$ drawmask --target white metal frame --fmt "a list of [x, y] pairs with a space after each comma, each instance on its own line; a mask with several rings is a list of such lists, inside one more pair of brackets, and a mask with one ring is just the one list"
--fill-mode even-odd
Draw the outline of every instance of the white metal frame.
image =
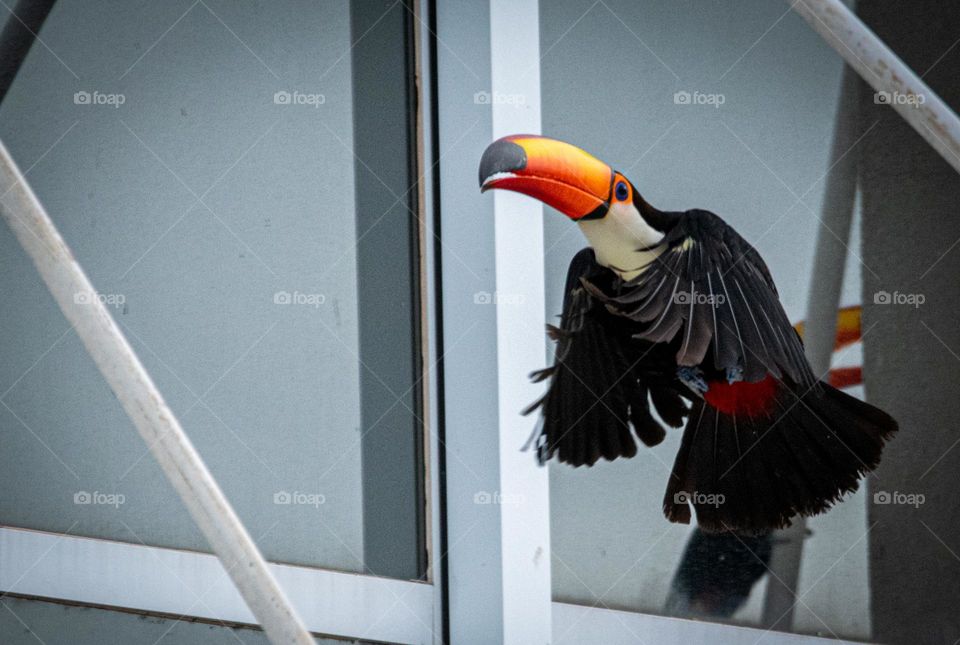
[[[0, 589], [11, 593], [179, 616], [188, 616], [232, 623], [254, 624], [258, 622], [229, 578], [218, 558], [211, 554], [12, 528], [0, 528]], [[431, 584], [272, 563], [267, 566], [308, 629], [315, 633], [407, 644], [426, 644], [434, 642], [434, 598]]]

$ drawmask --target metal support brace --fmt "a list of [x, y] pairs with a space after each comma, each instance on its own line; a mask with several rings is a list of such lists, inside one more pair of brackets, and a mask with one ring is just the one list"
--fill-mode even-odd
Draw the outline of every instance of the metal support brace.
[[878, 94], [878, 101], [888, 103], [956, 170], [960, 173], [960, 119], [954, 111], [840, 0], [789, 0], [792, 9], [806, 20]]

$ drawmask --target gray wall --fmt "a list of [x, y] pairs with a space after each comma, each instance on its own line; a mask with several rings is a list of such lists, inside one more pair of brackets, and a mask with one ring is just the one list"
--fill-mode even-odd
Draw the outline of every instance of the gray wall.
[[[627, 175], [650, 202], [664, 209], [706, 208], [720, 214], [757, 247], [769, 264], [791, 320], [804, 318], [816, 230], [842, 67], [836, 54], [781, 2], [716, 3], [665, 1], [646, 2], [565, 0], [541, 3], [543, 133], [577, 143]], [[655, 450], [644, 449], [635, 459], [578, 470], [551, 464], [551, 486], [554, 592], [557, 599], [660, 613], [690, 528], [668, 524], [660, 512], [662, 495], [680, 436], [676, 430]], [[799, 587], [808, 592], [797, 612], [796, 629], [861, 637], [869, 635], [864, 493], [859, 493], [827, 515], [811, 520]], [[559, 314], [566, 263], [586, 243], [574, 225], [548, 209], [546, 220], [547, 313]], [[855, 238], [846, 274], [843, 304], [859, 303], [860, 251]], [[721, 93], [726, 101], [720, 106], [674, 104], [674, 92]], [[750, 623], [759, 620], [763, 588], [761, 584], [737, 618]], [[859, 360], [856, 352], [841, 360], [851, 364]]]
[[[864, 323], [875, 329], [865, 340], [865, 369], [875, 377], [866, 382], [869, 399], [885, 403], [901, 424], [900, 437], [893, 442], [873, 484], [873, 491], [924, 496], [923, 505], [877, 504], [870, 508], [871, 587], [876, 640], [888, 643], [954, 643], [960, 636], [957, 590], [960, 586], [960, 507], [957, 503], [960, 454], [957, 450], [960, 378], [960, 315], [956, 304], [960, 299], [960, 251], [956, 248], [960, 233], [960, 177], [895, 113], [875, 105], [870, 91], [861, 96], [861, 118], [866, 124], [878, 120], [884, 136], [870, 139], [859, 153], [864, 200], [863, 259], [873, 269], [863, 276]], [[897, 2], [862, 1], [859, 11], [870, 26], [914, 69], [926, 73], [925, 80], [955, 110], [960, 109], [960, 54], [954, 46], [960, 29], [960, 6], [929, 0], [913, 2], [907, 14]], [[924, 296], [921, 306], [874, 304], [874, 294], [880, 291]]]
[[[363, 554], [354, 207], [354, 175], [349, 17], [346, 3], [289, 2], [281, 12], [266, 2], [194, 4], [190, 2], [63, 2], [57, 4], [41, 34], [47, 48], [35, 45], [0, 113], [0, 133], [99, 291], [126, 298], [114, 314], [257, 542], [270, 559], [361, 571]], [[0, 229], [0, 324], [6, 332], [0, 342], [0, 523], [204, 551], [205, 543], [7, 228]], [[73, 504], [77, 491], [123, 494], [121, 507]], [[321, 507], [274, 504], [274, 494], [282, 491], [324, 495]], [[121, 107], [74, 104], [78, 91], [124, 94]], [[321, 106], [274, 104], [276, 91], [324, 94]], [[323, 295], [321, 306], [274, 304], [279, 291]]]

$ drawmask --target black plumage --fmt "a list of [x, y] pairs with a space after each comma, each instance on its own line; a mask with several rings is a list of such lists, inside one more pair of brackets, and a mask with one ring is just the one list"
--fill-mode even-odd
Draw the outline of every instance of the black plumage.
[[586, 247], [575, 256], [568, 271], [560, 327], [548, 326], [548, 333], [556, 342], [554, 366], [535, 372], [532, 376], [535, 382], [550, 378], [550, 385], [545, 395], [525, 410], [525, 414], [542, 407], [542, 427], [537, 443], [537, 456], [542, 464], [556, 454], [560, 461], [574, 465], [593, 465], [601, 456], [610, 461], [620, 456], [633, 457], [638, 449], [629, 429], [646, 445], [653, 446], [661, 442], [666, 432], [651, 414], [649, 400], [652, 389], [655, 408], [674, 428], [682, 425], [689, 395], [675, 386], [672, 368], [658, 375], [649, 367], [659, 364], [669, 368], [669, 348], [633, 338], [631, 322], [608, 311], [586, 288], [596, 289], [597, 284], [613, 288], [614, 274], [596, 263], [593, 250]]
[[[550, 379], [546, 394], [526, 411], [541, 409], [543, 417], [536, 448], [541, 463], [554, 456], [571, 466], [593, 465], [599, 458], [633, 457], [638, 451], [633, 434], [650, 447], [662, 441], [666, 431], [652, 413], [669, 426], [678, 427], [688, 420], [662, 505], [670, 521], [689, 522], [692, 506], [703, 530], [757, 532], [788, 525], [792, 516], [817, 514], [857, 487], [859, 477], [878, 465], [883, 444], [897, 430], [897, 423], [882, 411], [834, 389], [811, 373], [801, 342], [782, 309], [772, 277], [758, 252], [719, 217], [702, 209], [678, 213], [655, 212], [658, 228], [665, 233], [658, 256], [636, 277], [628, 281], [597, 263], [593, 249], [585, 248], [574, 257], [568, 271], [560, 326], [548, 331], [557, 344], [554, 366], [533, 374], [536, 380]], [[678, 368], [693, 368], [709, 388], [702, 393], [678, 377]], [[641, 201], [643, 214], [650, 222], [649, 205]]]

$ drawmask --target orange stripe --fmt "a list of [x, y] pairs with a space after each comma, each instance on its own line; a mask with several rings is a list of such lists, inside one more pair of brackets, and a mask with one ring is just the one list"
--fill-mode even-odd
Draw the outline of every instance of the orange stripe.
[[841, 389], [858, 385], [863, 384], [862, 367], [846, 367], [831, 369], [829, 376], [829, 384], [836, 388]]
[[[860, 305], [841, 308], [838, 312], [837, 321], [837, 328], [834, 346], [835, 351], [859, 341], [861, 337], [861, 321], [862, 307]], [[801, 321], [793, 325], [802, 338], [805, 331], [805, 322]]]

